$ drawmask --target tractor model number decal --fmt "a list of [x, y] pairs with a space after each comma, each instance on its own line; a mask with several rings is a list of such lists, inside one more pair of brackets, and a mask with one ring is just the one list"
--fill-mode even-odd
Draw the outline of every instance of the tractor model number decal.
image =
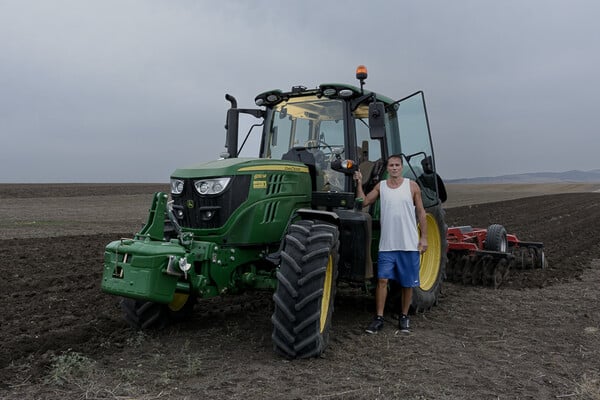
[[254, 180], [253, 183], [253, 189], [265, 189], [267, 188], [267, 184], [266, 180]]
[[191, 208], [190, 209], [194, 208], [194, 201], [192, 200], [187, 200], [186, 203], [187, 208]]
[[260, 173], [261, 174], [255, 174], [253, 178], [253, 188], [256, 189], [266, 189], [267, 187], [267, 183], [266, 179], [268, 174], [264, 174]]

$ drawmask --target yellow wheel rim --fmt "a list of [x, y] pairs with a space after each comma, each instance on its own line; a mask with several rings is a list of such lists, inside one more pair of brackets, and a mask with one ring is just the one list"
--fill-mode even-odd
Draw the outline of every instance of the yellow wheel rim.
[[328, 315], [329, 307], [331, 297], [333, 278], [333, 260], [331, 254], [328, 259], [328, 263], [326, 269], [325, 277], [324, 281], [323, 294], [321, 302], [320, 325], [320, 334], [324, 331], [326, 324]]
[[169, 309], [176, 312], [182, 309], [186, 303], [189, 297], [189, 295], [188, 294], [180, 293], [175, 293], [173, 297], [173, 300], [168, 305]]
[[427, 213], [426, 215], [428, 248], [426, 252], [421, 254], [420, 265], [420, 288], [425, 291], [430, 290], [435, 284], [438, 278], [441, 260], [441, 248], [442, 244], [441, 233], [439, 226], [433, 215]]

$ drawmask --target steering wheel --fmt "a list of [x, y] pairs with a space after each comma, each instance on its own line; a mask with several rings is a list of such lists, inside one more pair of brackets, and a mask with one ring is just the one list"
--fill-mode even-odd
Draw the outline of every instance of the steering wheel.
[[[320, 152], [324, 155], [326, 159], [330, 160], [333, 153], [333, 150], [331, 146], [327, 143], [321, 139], [309, 139], [311, 140], [307, 140], [304, 144], [304, 147], [310, 150], [317, 150], [314, 152]], [[327, 148], [327, 151], [323, 151], [322, 148]]]
[[[306, 148], [314, 154], [316, 162], [316, 164], [320, 166], [320, 169], [326, 169], [333, 156], [334, 152], [332, 147], [327, 143], [321, 139], [313, 139], [305, 141], [304, 147]], [[326, 149], [325, 151], [322, 149]]]

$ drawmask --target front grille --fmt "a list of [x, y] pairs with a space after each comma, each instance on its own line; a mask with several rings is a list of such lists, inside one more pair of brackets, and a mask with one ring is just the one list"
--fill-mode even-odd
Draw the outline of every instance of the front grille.
[[233, 212], [248, 198], [251, 176], [249, 175], [243, 175], [239, 176], [233, 176], [226, 190], [218, 195], [201, 196], [194, 187], [194, 181], [199, 179], [184, 179], [184, 191], [179, 195], [172, 195], [174, 207], [182, 211], [182, 215], [178, 222], [182, 227], [198, 229], [206, 229], [222, 227], [227, 221]]
[[268, 183], [266, 195], [268, 196], [270, 195], [279, 194], [281, 191], [284, 181], [284, 175], [282, 174], [271, 174], [268, 179]]

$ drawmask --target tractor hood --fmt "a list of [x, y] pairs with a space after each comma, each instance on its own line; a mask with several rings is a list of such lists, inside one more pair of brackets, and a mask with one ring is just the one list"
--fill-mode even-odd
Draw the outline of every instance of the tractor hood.
[[183, 178], [214, 177], [236, 175], [239, 173], [249, 173], [261, 171], [302, 172], [308, 172], [308, 168], [302, 163], [291, 161], [254, 158], [232, 158], [228, 159], [221, 159], [194, 165], [185, 168], [181, 168], [174, 171], [171, 176], [173, 178]]

